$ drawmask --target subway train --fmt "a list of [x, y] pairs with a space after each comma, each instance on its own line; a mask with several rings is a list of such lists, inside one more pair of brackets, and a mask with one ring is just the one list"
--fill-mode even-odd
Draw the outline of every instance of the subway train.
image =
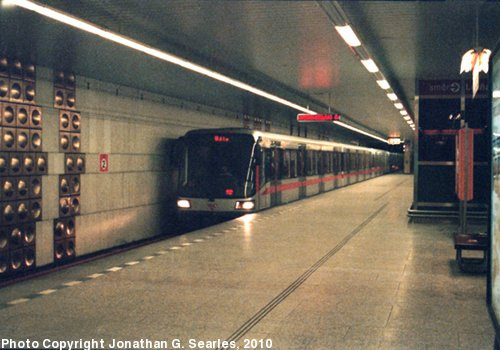
[[235, 215], [255, 212], [315, 195], [320, 193], [399, 170], [402, 165], [402, 154], [392, 153], [386, 151], [338, 143], [277, 134], [246, 129], [224, 128], [222, 129], [202, 129], [189, 131], [179, 141], [179, 174], [177, 194], [177, 204], [178, 214], [184, 218], [190, 214], [206, 214]]

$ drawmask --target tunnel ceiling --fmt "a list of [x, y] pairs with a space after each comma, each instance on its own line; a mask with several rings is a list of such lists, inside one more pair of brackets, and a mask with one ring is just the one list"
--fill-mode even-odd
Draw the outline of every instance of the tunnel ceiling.
[[[271, 1], [113, 0], [43, 0], [45, 4], [155, 47], [188, 59], [287, 99], [325, 113], [328, 107], [349, 117], [369, 130], [376, 131], [382, 136], [397, 135], [407, 139], [412, 137], [412, 132], [397, 110], [376, 83], [374, 75], [367, 72], [354, 53], [338, 35], [326, 11], [333, 3], [309, 1]], [[495, 49], [500, 31], [500, 5], [493, 1], [342, 1], [338, 3], [366, 48], [378, 65], [412, 117], [414, 116], [415, 79], [458, 79], [461, 55], [474, 46], [474, 31], [478, 12], [479, 46]], [[21, 9], [2, 8], [0, 14], [2, 33], [0, 40], [1, 49], [53, 68], [70, 68], [78, 74], [241, 112], [266, 114], [282, 108], [229, 86], [87, 34]]]

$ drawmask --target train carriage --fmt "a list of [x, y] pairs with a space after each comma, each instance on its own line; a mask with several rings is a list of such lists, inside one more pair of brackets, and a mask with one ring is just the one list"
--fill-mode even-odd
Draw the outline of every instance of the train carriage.
[[378, 176], [401, 168], [402, 156], [386, 151], [332, 142], [308, 139], [253, 130], [228, 128], [226, 129], [203, 129], [190, 131], [180, 139], [182, 153], [180, 157], [177, 207], [180, 214], [195, 213], [236, 214], [249, 213], [287, 203]]

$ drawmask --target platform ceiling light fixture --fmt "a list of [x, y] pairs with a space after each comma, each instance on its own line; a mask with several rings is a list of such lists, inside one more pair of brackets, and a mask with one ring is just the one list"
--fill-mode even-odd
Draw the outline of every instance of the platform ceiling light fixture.
[[[78, 18], [30, 0], [2, 0], [2, 6], [17, 6], [34, 12], [70, 26], [138, 51], [159, 59], [182, 67], [195, 72], [254, 94], [279, 103], [308, 114], [318, 114], [317, 112], [289, 101], [237, 80], [224, 75], [184, 59], [123, 36], [102, 28]], [[386, 143], [387, 140], [339, 121], [338, 125], [364, 135], [368, 136]]]
[[379, 70], [377, 66], [373, 60], [371, 59], [363, 59], [365, 60], [361, 60], [361, 62], [370, 73], [374, 73], [379, 72]]
[[360, 41], [352, 29], [350, 25], [346, 25], [342, 26], [335, 26], [335, 28], [344, 41], [350, 46], [352, 47], [356, 47], [361, 46], [361, 42]]
[[343, 127], [365, 135], [386, 143], [388, 143], [388, 141], [387, 140], [364, 131], [347, 124], [340, 121], [334, 121], [333, 123]]
[[404, 116], [408, 115], [408, 112], [405, 110], [400, 110], [400, 114]]
[[360, 45], [354, 46], [349, 43], [339, 29], [340, 28], [347, 28], [354, 33], [354, 29], [349, 24], [349, 20], [343, 10], [340, 1], [319, 1], [318, 3], [335, 27], [341, 36], [351, 48], [351, 50], [369, 72], [374, 74], [377, 83], [381, 89], [391, 91], [391, 92], [388, 96], [392, 102], [398, 102], [393, 105], [399, 110], [404, 108], [402, 103], [400, 103], [396, 94], [392, 92], [391, 88], [389, 83], [380, 70], [375, 62], [370, 56], [371, 56], [368, 51], [357, 37], [356, 38], [360, 43]]
[[390, 89], [390, 86], [386, 79], [381, 79], [376, 81], [378, 85], [379, 85], [381, 89], [386, 90]]

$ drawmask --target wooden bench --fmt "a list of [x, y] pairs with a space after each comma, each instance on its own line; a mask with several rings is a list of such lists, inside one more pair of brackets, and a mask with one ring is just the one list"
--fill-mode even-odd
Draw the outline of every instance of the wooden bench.
[[[478, 234], [456, 234], [454, 240], [456, 252], [456, 259], [461, 270], [463, 270], [464, 266], [468, 264], [484, 264], [486, 267], [487, 256], [487, 252], [489, 244], [488, 236], [485, 234], [476, 233]], [[462, 257], [462, 250], [470, 250], [483, 251], [483, 259], [475, 258], [466, 258]]]

